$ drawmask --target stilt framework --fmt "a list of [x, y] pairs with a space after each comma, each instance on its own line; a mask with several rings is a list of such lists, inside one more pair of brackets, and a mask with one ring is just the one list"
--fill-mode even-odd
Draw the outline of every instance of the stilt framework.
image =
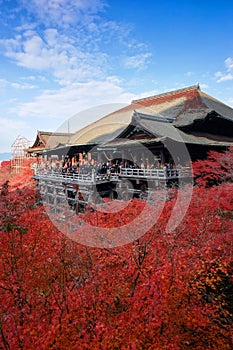
[[26, 150], [30, 145], [31, 142], [23, 136], [19, 135], [14, 142], [11, 147], [11, 152], [12, 156], [11, 161], [11, 168], [12, 172], [16, 173], [20, 173], [24, 167], [24, 160], [26, 157]]
[[83, 211], [87, 205], [95, 209], [98, 204], [106, 197], [119, 200], [127, 201], [133, 197], [144, 199], [152, 197], [155, 190], [164, 189], [173, 186], [181, 186], [192, 181], [192, 173], [190, 168], [174, 169], [170, 170], [158, 169], [138, 169], [122, 168], [119, 173], [99, 174], [94, 172], [87, 174], [64, 174], [57, 172], [48, 172], [38, 171], [32, 178], [36, 180], [37, 184], [43, 203], [49, 206], [53, 213], [59, 214], [63, 212], [67, 205], [78, 213]]

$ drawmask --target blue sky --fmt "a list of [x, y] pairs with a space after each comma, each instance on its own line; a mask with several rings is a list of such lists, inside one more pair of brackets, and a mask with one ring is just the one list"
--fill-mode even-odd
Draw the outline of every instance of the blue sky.
[[[233, 107], [233, 2], [229, 0], [114, 0], [0, 0], [0, 129], [1, 133], [0, 144], [0, 152], [7, 152], [18, 135], [24, 136], [30, 140], [34, 141], [37, 130], [54, 131], [66, 120], [79, 112], [95, 106], [112, 103], [130, 103], [132, 99], [151, 95], [185, 87], [199, 82], [202, 90]], [[80, 126], [89, 121], [86, 116], [80, 122]]]

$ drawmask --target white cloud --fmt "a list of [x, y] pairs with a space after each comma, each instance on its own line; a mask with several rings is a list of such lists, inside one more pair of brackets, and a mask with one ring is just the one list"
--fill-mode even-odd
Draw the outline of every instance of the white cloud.
[[154, 90], [146, 91], [144, 92], [135, 96], [134, 99], [138, 99], [145, 98], [149, 96], [153, 96], [159, 94], [160, 92], [156, 89], [152, 89]]
[[[78, 117], [74, 119], [76, 130], [97, 119], [101, 115], [90, 115], [90, 113], [82, 113], [94, 106], [98, 110], [106, 110], [106, 104], [129, 104], [135, 95], [126, 92], [119, 86], [120, 82], [117, 77], [111, 76], [105, 80], [99, 81], [90, 81], [86, 83], [77, 83], [64, 87], [59, 90], [47, 90], [30, 102], [17, 104], [6, 112], [7, 118], [0, 118], [0, 129], [3, 130], [0, 142], [0, 152], [9, 151], [10, 146], [19, 134], [24, 136], [31, 140], [36, 136], [36, 130], [56, 131], [60, 125], [76, 114], [79, 113]], [[116, 109], [121, 108], [122, 106], [114, 108]], [[14, 119], [17, 114], [18, 119]]]
[[202, 89], [208, 89], [209, 86], [208, 85], [204, 83], [200, 83], [201, 90]]
[[[0, 40], [4, 50], [4, 55], [12, 60], [19, 66], [31, 70], [48, 73], [51, 79], [62, 86], [67, 86], [75, 82], [83, 82], [104, 79], [110, 74], [114, 74], [114, 69], [129, 68], [138, 70], [145, 69], [149, 62], [151, 55], [148, 51], [147, 46], [131, 37], [131, 29], [129, 25], [120, 23], [106, 19], [99, 14], [106, 6], [102, 0], [81, 0], [73, 2], [66, 0], [33, 0], [29, 2], [25, 0], [21, 0], [21, 6], [24, 6], [24, 11], [29, 13], [35, 21], [29, 25], [25, 24], [15, 27], [17, 33], [14, 37]], [[123, 47], [127, 57], [120, 62], [119, 53], [123, 51]], [[121, 68], [118, 63], [123, 63]], [[114, 41], [114, 51], [112, 45]]]
[[16, 113], [21, 118], [46, 120], [51, 119], [63, 120], [73, 115], [78, 112], [90, 107], [108, 103], [128, 103], [133, 99], [134, 95], [126, 92], [119, 86], [118, 81], [115, 77], [111, 77], [103, 81], [92, 81], [85, 83], [75, 83], [70, 86], [65, 87], [58, 90], [50, 90], [44, 91], [41, 95], [36, 97], [33, 102], [22, 103], [11, 109], [9, 112], [13, 114]]
[[43, 34], [43, 38], [33, 33], [32, 37], [21, 37], [4, 41], [6, 48], [6, 56], [7, 56], [15, 60], [18, 65], [30, 69], [50, 72], [61, 85], [69, 84], [75, 81], [79, 81], [96, 77], [101, 75], [101, 65], [103, 65], [106, 60], [106, 56], [101, 52], [97, 52], [93, 54], [87, 52], [80, 47], [71, 44], [69, 37], [60, 34], [55, 30], [46, 30]]
[[[145, 69], [149, 63], [151, 55], [146, 44], [139, 42], [131, 36], [132, 27], [128, 24], [123, 24], [108, 19], [100, 14], [105, 8], [104, 0], [78, 0], [74, 1], [66, 0], [19, 0], [20, 8], [12, 8], [12, 26], [7, 38], [3, 36], [0, 40], [3, 55], [8, 58], [9, 66], [17, 65], [21, 69], [15, 69], [14, 81], [0, 80], [0, 88], [8, 90], [7, 96], [18, 99], [22, 94], [24, 99], [28, 98], [28, 102], [12, 103], [11, 108], [2, 115], [7, 115], [13, 120], [17, 117], [26, 119], [30, 128], [24, 130], [30, 132], [36, 128], [48, 130], [56, 127], [55, 122], [64, 120], [78, 112], [91, 107], [109, 103], [128, 103], [134, 98], [133, 94], [125, 92], [121, 87], [122, 82], [117, 75], [125, 76], [123, 69], [127, 69], [127, 82], [131, 79], [128, 68], [136, 70]], [[43, 92], [36, 96], [39, 90], [32, 91], [28, 94], [12, 91], [12, 88], [19, 90], [33, 89], [37, 87]], [[122, 58], [122, 51], [126, 58]]]
[[91, 19], [98, 11], [103, 10], [105, 6], [103, 1], [97, 0], [81, 0], [77, 1], [61, 0], [32, 0], [28, 2], [28, 0], [22, 0], [22, 4], [26, 7], [28, 12], [32, 14], [39, 20], [43, 22], [48, 25], [64, 26], [68, 26], [76, 23], [86, 21]]
[[25, 122], [21, 120], [15, 119], [11, 119], [3, 117], [0, 117], [0, 126], [1, 130], [3, 130], [7, 131], [7, 129], [12, 130], [16, 130], [25, 129], [29, 128], [28, 124]]
[[225, 74], [221, 72], [216, 72], [215, 75], [218, 79], [217, 78], [217, 82], [221, 82], [233, 80], [233, 74], [229, 73], [226, 74], [225, 72]]
[[127, 45], [132, 39], [124, 37], [124, 29], [117, 23], [103, 21], [96, 23], [94, 30], [88, 26], [75, 29], [78, 35], [70, 35], [64, 31], [52, 28], [47, 28], [37, 33], [35, 30], [27, 30], [17, 34], [14, 38], [0, 40], [5, 49], [5, 55], [9, 58], [16, 62], [18, 66], [31, 70], [43, 72], [48, 72], [51, 78], [55, 80], [60, 86], [67, 86], [75, 82], [85, 82], [95, 79], [99, 80], [104, 78], [107, 72], [113, 70], [113, 60], [119, 71], [119, 59], [115, 56], [108, 53], [109, 47], [108, 38], [115, 42], [116, 47], [122, 45], [132, 52], [138, 46], [137, 55], [130, 55], [123, 59], [123, 64], [122, 68], [129, 68], [139, 70], [146, 69], [152, 56], [150, 52], [144, 52], [145, 48], [144, 44], [141, 45], [141, 52], [139, 52], [140, 43], [134, 45], [134, 48], [128, 49]]
[[36, 81], [43, 82], [47, 82], [48, 80], [45, 76], [39, 75], [31, 75], [29, 76], [25, 76], [21, 77], [21, 80], [26, 81]]
[[225, 64], [228, 71], [229, 71], [233, 70], [233, 59], [230, 57], [229, 57], [225, 60]]
[[128, 68], [144, 69], [147, 67], [149, 58], [152, 56], [151, 53], [150, 53], [146, 52], [148, 53], [143, 53], [137, 54], [133, 56], [126, 57], [124, 60], [125, 67]]
[[185, 73], [185, 76], [190, 77], [194, 75], [195, 74], [191, 71], [189, 71]]
[[13, 87], [13, 88], [23, 90], [34, 89], [38, 87], [36, 85], [28, 84], [15, 83], [17, 82], [9, 84]]
[[34, 89], [38, 87], [37, 86], [32, 84], [16, 82], [12, 82], [8, 81], [5, 79], [0, 79], [0, 88], [3, 88], [12, 87], [13, 89], [22, 90]]
[[25, 31], [26, 32], [33, 31], [36, 27], [37, 24], [32, 22], [33, 23], [25, 23], [19, 26], [17, 26], [16, 25], [15, 30], [19, 32]]
[[224, 62], [226, 69], [226, 71], [224, 72], [219, 71], [215, 73], [215, 77], [217, 78], [217, 82], [220, 82], [229, 81], [233, 80], [233, 59], [230, 57], [228, 57]]

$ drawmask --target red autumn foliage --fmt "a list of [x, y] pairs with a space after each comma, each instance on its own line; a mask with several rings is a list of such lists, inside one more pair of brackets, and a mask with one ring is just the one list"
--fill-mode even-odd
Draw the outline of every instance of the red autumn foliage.
[[229, 147], [229, 149], [224, 153], [219, 153], [215, 151], [210, 151], [208, 155], [207, 161], [205, 160], [199, 160], [193, 163], [193, 167], [196, 178], [197, 183], [207, 186], [213, 185], [221, 183], [225, 181], [232, 181], [233, 177], [233, 147]]
[[3, 181], [9, 179], [11, 176], [11, 161], [2, 161], [0, 164], [0, 181]]
[[[35, 185], [29, 176], [29, 171], [22, 176], [13, 177], [7, 185], [2, 182], [0, 201], [0, 258], [0, 348], [9, 350], [22, 349], [95, 349], [162, 349], [172, 350], [179, 349], [233, 349], [233, 269], [232, 252], [233, 232], [232, 211], [233, 207], [232, 190], [233, 185], [230, 178], [228, 164], [223, 171], [221, 166], [229, 156], [228, 163], [232, 164], [232, 150], [223, 155], [211, 154], [211, 158], [200, 164], [198, 186], [194, 186], [192, 201], [182, 222], [173, 232], [167, 233], [165, 228], [176, 199], [175, 191], [154, 226], [140, 238], [129, 244], [116, 248], [108, 249], [92, 248], [76, 243], [65, 236], [54, 227], [39, 202]], [[124, 224], [142, 212], [144, 201], [134, 200], [121, 215]], [[120, 224], [112, 214], [98, 213], [98, 224], [105, 227]], [[205, 187], [211, 180], [211, 171], [206, 178], [202, 169], [211, 169], [214, 161], [214, 169], [219, 169], [218, 178], [215, 173], [213, 179], [219, 182], [218, 186]], [[96, 212], [88, 212], [82, 215], [86, 221], [96, 225]]]
[[9, 160], [5, 161], [2, 161], [1, 164], [1, 170], [6, 169], [7, 168], [9, 172], [9, 170], [11, 165], [11, 161]]

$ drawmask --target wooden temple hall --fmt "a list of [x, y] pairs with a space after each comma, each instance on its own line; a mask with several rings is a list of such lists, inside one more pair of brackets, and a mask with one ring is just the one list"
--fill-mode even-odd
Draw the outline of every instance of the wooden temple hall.
[[110, 114], [105, 116], [74, 133], [51, 133], [39, 131], [33, 146], [27, 150], [30, 155], [38, 157], [34, 165], [35, 178], [38, 182], [41, 192], [47, 194], [48, 202], [57, 204], [65, 199], [77, 209], [78, 205], [96, 201], [93, 194], [98, 192], [102, 198], [106, 195], [121, 199], [128, 199], [130, 191], [136, 196], [143, 197], [152, 189], [172, 183], [184, 182], [192, 177], [190, 165], [193, 160], [205, 158], [210, 150], [225, 151], [228, 147], [233, 145], [233, 112], [232, 108], [201, 91], [198, 85], [132, 101], [131, 104]]

